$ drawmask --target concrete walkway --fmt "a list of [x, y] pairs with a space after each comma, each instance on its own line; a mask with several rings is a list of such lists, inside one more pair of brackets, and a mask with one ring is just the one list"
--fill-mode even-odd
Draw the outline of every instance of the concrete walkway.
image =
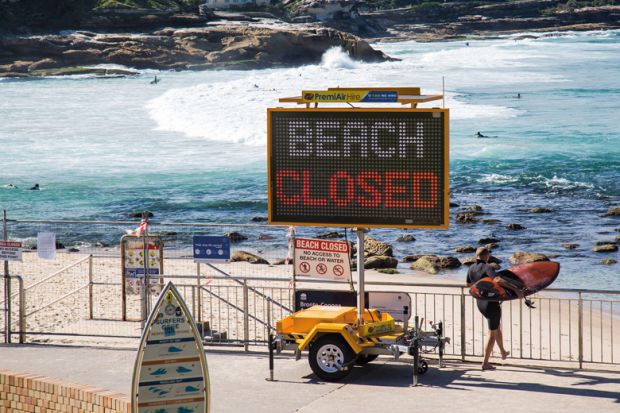
[[[553, 368], [538, 368], [509, 365], [499, 366], [496, 371], [482, 372], [477, 364], [448, 362], [445, 369], [437, 370], [433, 361], [427, 374], [422, 377], [422, 385], [415, 388], [409, 387], [412, 377], [410, 366], [381, 358], [365, 367], [357, 367], [342, 383], [326, 383], [318, 381], [312, 373], [305, 358], [297, 362], [290, 358], [277, 358], [276, 363], [276, 382], [267, 382], [268, 360], [266, 353], [222, 350], [208, 348], [207, 355], [212, 386], [212, 412], [245, 412], [260, 413], [297, 412], [320, 413], [326, 412], [399, 411], [427, 412], [442, 409], [447, 412], [477, 412], [483, 410], [507, 412], [620, 412], [620, 371], [581, 371]], [[87, 384], [125, 393], [129, 392], [135, 352], [128, 350], [119, 350], [42, 346], [12, 346], [0, 345], [0, 368], [43, 375], [69, 382]]]

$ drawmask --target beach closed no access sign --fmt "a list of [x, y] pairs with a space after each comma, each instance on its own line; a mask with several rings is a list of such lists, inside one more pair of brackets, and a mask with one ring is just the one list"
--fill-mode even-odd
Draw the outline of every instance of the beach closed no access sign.
[[340, 280], [349, 282], [351, 280], [350, 259], [350, 246], [348, 242], [319, 240], [315, 239], [300, 238], [296, 238], [294, 245], [294, 272], [296, 276], [321, 278], [335, 280]]
[[22, 246], [21, 242], [5, 241], [0, 241], [0, 261], [22, 261]]

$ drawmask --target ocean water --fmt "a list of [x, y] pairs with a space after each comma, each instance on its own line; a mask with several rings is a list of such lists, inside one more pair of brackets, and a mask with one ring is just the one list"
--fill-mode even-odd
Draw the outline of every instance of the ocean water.
[[[620, 258], [620, 253], [597, 254], [590, 251], [595, 241], [612, 240], [619, 235], [620, 219], [600, 216], [620, 200], [620, 31], [553, 34], [537, 39], [508, 36], [490, 40], [430, 43], [400, 42], [375, 46], [402, 61], [377, 64], [354, 62], [336, 48], [327, 52], [320, 64], [296, 68], [243, 71], [166, 72], [145, 71], [133, 78], [95, 79], [86, 77], [52, 78], [30, 81], [0, 80], [0, 209], [7, 209], [11, 218], [108, 220], [127, 219], [128, 211], [149, 209], [158, 220], [229, 223], [248, 223], [251, 216], [266, 215], [266, 107], [278, 106], [277, 98], [296, 95], [303, 89], [336, 86], [421, 86], [424, 93], [442, 93], [442, 76], [445, 80], [445, 105], [451, 109], [451, 200], [463, 206], [479, 203], [487, 213], [483, 218], [499, 219], [500, 224], [452, 225], [448, 231], [410, 231], [418, 240], [407, 244], [395, 243], [402, 230], [375, 230], [370, 234], [394, 244], [398, 256], [425, 253], [454, 254], [455, 245], [476, 244], [477, 239], [493, 235], [501, 240], [501, 247], [494, 253], [505, 261], [513, 251], [524, 250], [556, 254], [563, 267], [557, 286], [620, 289], [620, 265], [600, 266], [601, 258]], [[555, 209], [552, 214], [531, 214], [524, 211], [534, 206]], [[579, 242], [580, 248], [569, 252], [560, 246], [564, 242]], [[527, 230], [507, 231], [506, 224], [521, 223]], [[437, 276], [461, 278], [465, 269]], [[156, 85], [149, 84], [155, 73], [162, 81]], [[39, 182], [41, 191], [25, 190]], [[474, 136], [478, 130], [490, 138], [480, 139]], [[275, 240], [273, 245], [281, 247], [286, 240]]]

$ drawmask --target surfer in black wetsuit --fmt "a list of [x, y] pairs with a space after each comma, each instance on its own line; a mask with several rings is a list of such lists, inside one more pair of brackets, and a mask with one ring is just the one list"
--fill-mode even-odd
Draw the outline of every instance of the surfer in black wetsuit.
[[[477, 300], [477, 306], [482, 315], [486, 318], [488, 323], [489, 333], [485, 348], [484, 360], [482, 366], [482, 370], [492, 370], [496, 368], [489, 363], [489, 359], [495, 344], [497, 344], [501, 352], [502, 359], [504, 359], [510, 354], [505, 349], [503, 345], [503, 337], [500, 324], [501, 318], [501, 309], [499, 301], [493, 301]], [[467, 275], [467, 283], [468, 287], [485, 277], [498, 278], [499, 276], [495, 271], [488, 263], [490, 257], [490, 253], [488, 249], [484, 247], [479, 247], [476, 252], [476, 262], [470, 268]], [[512, 289], [511, 285], [505, 283], [499, 278], [500, 285]]]

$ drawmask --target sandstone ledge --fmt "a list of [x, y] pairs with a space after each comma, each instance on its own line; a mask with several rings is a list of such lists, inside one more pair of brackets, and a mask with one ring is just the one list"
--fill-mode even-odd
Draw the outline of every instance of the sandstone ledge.
[[77, 32], [65, 35], [15, 36], [0, 37], [0, 75], [35, 76], [40, 75], [42, 69], [47, 69], [104, 64], [116, 64], [139, 69], [184, 70], [227, 69], [252, 69], [294, 66], [319, 62], [324, 52], [333, 47], [341, 47], [353, 59], [368, 62], [380, 62], [393, 60], [382, 52], [374, 49], [365, 41], [353, 35], [333, 29], [310, 26], [282, 29], [251, 26], [224, 25], [212, 27], [181, 29], [169, 28], [145, 34], [130, 34]]

